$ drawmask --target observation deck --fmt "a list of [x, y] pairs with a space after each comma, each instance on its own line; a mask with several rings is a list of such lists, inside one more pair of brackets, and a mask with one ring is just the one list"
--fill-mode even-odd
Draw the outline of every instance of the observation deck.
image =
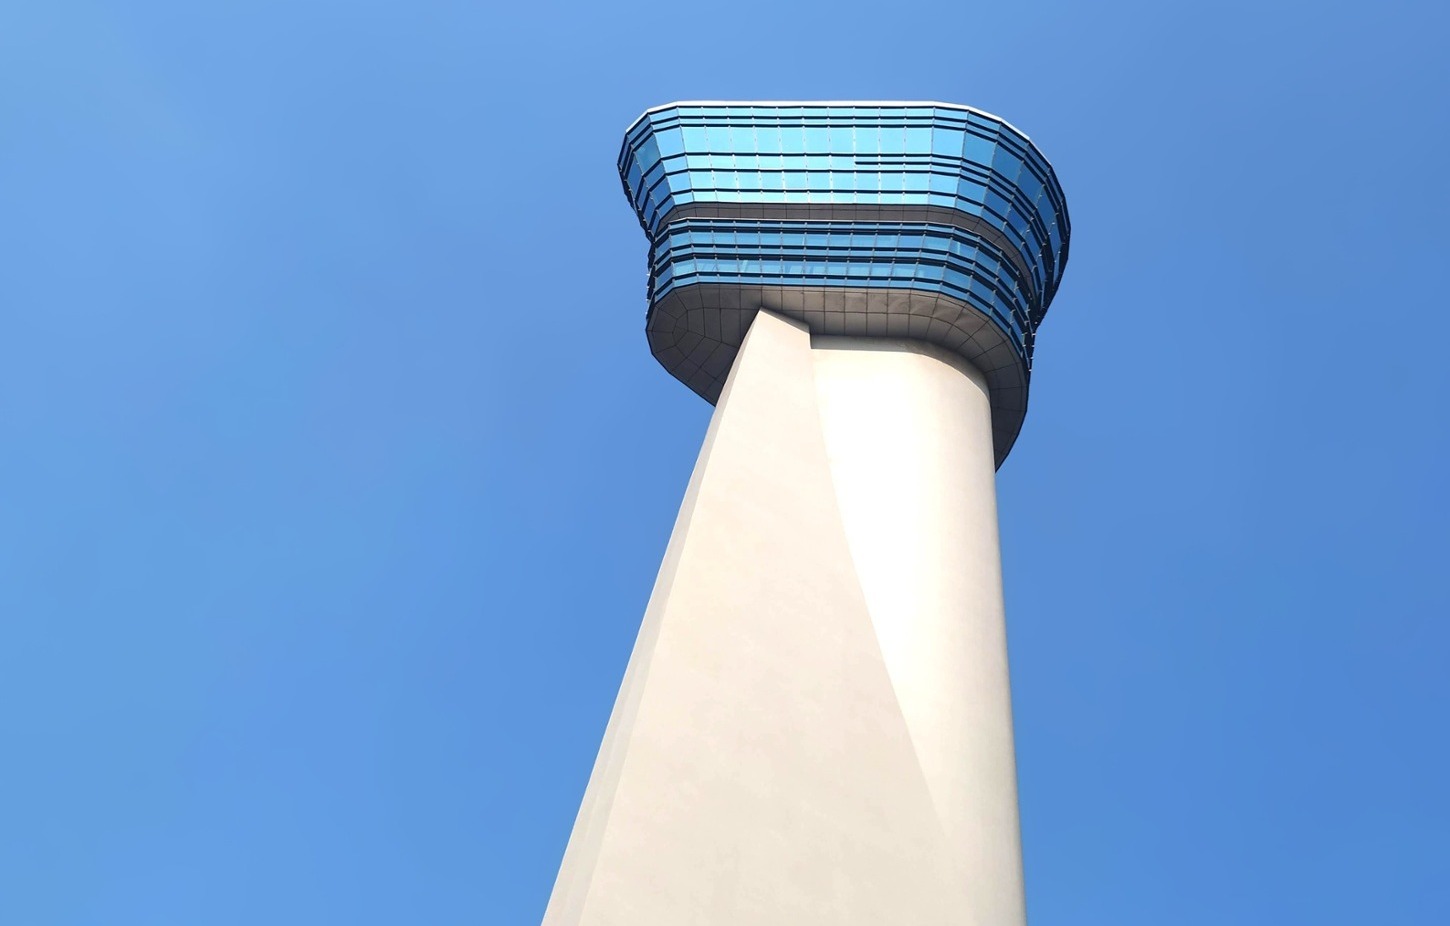
[[1026, 136], [996, 116], [963, 106], [939, 103], [676, 103], [648, 110], [627, 131], [619, 161], [621, 180], [650, 242], [647, 333], [652, 353], [670, 373], [713, 404], [718, 398], [746, 330], [761, 307], [805, 323], [813, 334], [914, 339], [934, 344], [965, 358], [985, 375], [990, 390], [995, 460], [1001, 466], [1025, 419], [1035, 334], [1059, 285], [1068, 254], [1069, 222], [1063, 192], [1049, 163]]

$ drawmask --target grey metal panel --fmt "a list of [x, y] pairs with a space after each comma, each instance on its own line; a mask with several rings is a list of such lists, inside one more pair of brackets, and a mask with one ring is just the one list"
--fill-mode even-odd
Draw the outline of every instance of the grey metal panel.
[[647, 323], [647, 337], [653, 354], [666, 370], [712, 404], [717, 401], [743, 337], [759, 309], [764, 308], [806, 324], [814, 335], [909, 337], [939, 346], [965, 359], [986, 375], [991, 397], [996, 465], [1001, 466], [1022, 427], [1027, 405], [1028, 371], [1003, 331], [969, 304], [945, 295], [900, 289], [827, 287], [751, 288], [712, 283], [701, 283], [675, 288], [654, 306]]

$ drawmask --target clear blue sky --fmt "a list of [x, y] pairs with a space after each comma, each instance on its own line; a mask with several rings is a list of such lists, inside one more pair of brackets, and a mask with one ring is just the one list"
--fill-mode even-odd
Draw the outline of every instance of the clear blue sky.
[[1443, 3], [584, 4], [456, 2], [45, 3], [6, 3], [0, 15], [0, 922], [8, 926], [531, 924], [540, 916], [710, 408], [658, 368], [644, 345], [645, 245], [613, 168], [623, 129], [647, 106], [685, 98], [948, 99], [998, 112], [1033, 136], [1057, 167], [1073, 213], [1072, 262], [1039, 341], [1031, 414], [999, 479], [1030, 909], [1033, 926], [1450, 923], [1450, 677], [1450, 475], [1445, 270], [1450, 206], [1450, 18]]

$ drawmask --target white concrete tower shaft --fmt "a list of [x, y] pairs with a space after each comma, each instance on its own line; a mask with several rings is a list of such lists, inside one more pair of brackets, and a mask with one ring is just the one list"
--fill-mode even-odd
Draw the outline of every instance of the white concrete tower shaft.
[[762, 310], [751, 326], [721, 395], [678, 517], [544, 920], [545, 926], [877, 926], [884, 924], [1014, 926], [1025, 924], [1014, 754], [995, 498], [991, 411], [984, 376], [954, 354], [911, 340], [812, 337], [804, 325]]

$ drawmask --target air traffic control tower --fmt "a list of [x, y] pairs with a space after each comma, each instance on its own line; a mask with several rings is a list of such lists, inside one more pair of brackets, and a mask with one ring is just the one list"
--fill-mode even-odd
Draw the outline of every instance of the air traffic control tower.
[[650, 244], [648, 344], [663, 367], [715, 407], [545, 914], [545, 926], [1021, 926], [1025, 921], [1015, 766], [994, 480], [1024, 421], [1035, 334], [1062, 278], [1070, 236], [1064, 197], [1051, 166], [1026, 136], [999, 118], [962, 106], [934, 103], [677, 103], [648, 111], [627, 131], [618, 169]]

